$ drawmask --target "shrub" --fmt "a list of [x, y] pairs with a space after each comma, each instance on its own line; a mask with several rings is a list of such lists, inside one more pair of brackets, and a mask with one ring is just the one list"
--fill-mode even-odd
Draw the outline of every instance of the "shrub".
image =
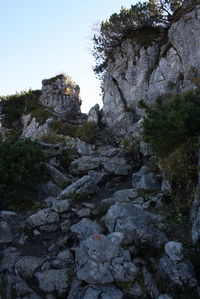
[[12, 209], [19, 209], [23, 208], [29, 204], [37, 195], [36, 189], [36, 185], [48, 178], [48, 174], [47, 169], [44, 163], [44, 159], [43, 154], [37, 144], [28, 139], [24, 140], [14, 140], [7, 139], [3, 141], [0, 140], [0, 195], [1, 200], [0, 203], [0, 208], [3, 209], [7, 208]]
[[[150, 35], [147, 33], [145, 38], [140, 38], [141, 35], [144, 35], [144, 32], [140, 32], [141, 29], [151, 29], [168, 27], [172, 20], [172, 15], [175, 10], [182, 4], [182, 0], [162, 0], [158, 1], [150, 0], [147, 2], [140, 3], [139, 1], [136, 5], [132, 5], [130, 9], [122, 7], [119, 13], [115, 13], [110, 16], [109, 20], [104, 21], [100, 24], [100, 28], [98, 33], [94, 35], [93, 40], [94, 44], [93, 49], [93, 54], [96, 60], [96, 65], [94, 68], [95, 74], [100, 74], [104, 71], [106, 67], [108, 62], [112, 57], [113, 50], [122, 43], [125, 39], [134, 39], [134, 36], [139, 36], [138, 41], [142, 40], [142, 44], [146, 43], [145, 39], [149, 40]], [[150, 38], [152, 42], [152, 40], [155, 36]]]
[[171, 100], [164, 104], [164, 96], [161, 96], [157, 99], [155, 107], [153, 108], [148, 107], [144, 102], [145, 101], [140, 101], [139, 106], [146, 110], [146, 115], [143, 122], [144, 132], [144, 137], [145, 141], [149, 143], [154, 151], [158, 156], [162, 156], [167, 154], [174, 150], [177, 146], [184, 142], [190, 137], [198, 135], [200, 131], [200, 88], [192, 91], [180, 94], [174, 95]]
[[22, 92], [11, 95], [5, 96], [1, 96], [0, 99], [0, 104], [2, 107], [2, 113], [4, 116], [2, 120], [2, 123], [5, 127], [13, 129], [20, 129], [21, 127], [21, 117], [23, 113], [29, 113], [33, 110], [38, 109], [38, 107], [43, 107], [39, 104], [38, 99], [40, 95], [40, 91], [36, 90], [34, 91], [31, 90], [27, 91], [22, 91]]

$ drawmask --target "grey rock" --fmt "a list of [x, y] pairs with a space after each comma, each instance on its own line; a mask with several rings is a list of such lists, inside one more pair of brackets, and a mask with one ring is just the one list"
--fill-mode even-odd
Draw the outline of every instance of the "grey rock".
[[60, 224], [61, 228], [61, 231], [64, 233], [68, 232], [70, 228], [71, 224], [71, 221], [68, 219], [65, 220], [65, 221]]
[[117, 191], [113, 194], [113, 199], [114, 197], [116, 201], [119, 202], [124, 203], [122, 202], [127, 202], [131, 201], [135, 199], [139, 196], [139, 194], [138, 190], [134, 189], [126, 189]]
[[4, 255], [0, 262], [0, 272], [7, 271], [10, 273], [12, 273], [13, 268], [16, 263], [21, 257], [21, 255], [19, 251], [14, 247], [9, 247], [4, 250]]
[[97, 185], [101, 182], [105, 175], [106, 174], [101, 173], [97, 173], [95, 172], [90, 175], [83, 176], [83, 177], [79, 179], [68, 187], [62, 191], [58, 198], [59, 199], [64, 199], [72, 197], [76, 195], [91, 195], [96, 193], [97, 189]]
[[188, 260], [184, 260], [179, 262], [175, 262], [170, 259], [169, 257], [165, 256], [164, 257], [160, 259], [159, 266], [159, 272], [161, 276], [170, 287], [176, 288], [178, 287], [182, 289], [189, 288], [193, 288], [197, 286], [198, 285], [197, 280], [195, 276], [195, 272], [192, 264]]
[[101, 156], [104, 156], [109, 158], [114, 157], [118, 155], [119, 155], [120, 151], [120, 149], [118, 148], [109, 148], [111, 149], [106, 149], [102, 151], [101, 152]]
[[0, 224], [0, 245], [11, 243], [13, 240], [13, 235], [9, 226], [7, 223], [8, 222], [1, 221]]
[[124, 235], [123, 244], [133, 244], [137, 245], [146, 244], [153, 247], [158, 248], [165, 244], [167, 240], [166, 234], [156, 228], [162, 220], [162, 217], [135, 207], [131, 204], [125, 203], [116, 203], [115, 205], [111, 206], [104, 218], [105, 223], [107, 228], [110, 233], [114, 231], [117, 232], [122, 232]]
[[56, 223], [59, 221], [59, 215], [57, 213], [50, 211], [52, 210], [48, 208], [46, 209], [40, 210], [36, 213], [28, 217], [27, 221], [26, 221], [29, 226], [34, 227]]
[[171, 241], [165, 244], [165, 252], [169, 257], [172, 261], [177, 262], [183, 260], [184, 256], [183, 251], [183, 244], [179, 242]]
[[145, 166], [143, 166], [138, 172], [133, 174], [132, 179], [132, 184], [133, 188], [140, 190], [160, 190], [160, 183], [157, 175], [153, 173], [149, 172], [148, 168]]
[[56, 198], [52, 196], [47, 197], [45, 200], [44, 200], [46, 208], [47, 207], [48, 208], [52, 207], [53, 202], [57, 199]]
[[54, 224], [50, 224], [48, 225], [40, 226], [40, 228], [39, 228], [41, 232], [54, 232], [58, 229], [58, 225]]
[[160, 294], [158, 298], [159, 299], [173, 299], [173, 297], [169, 296], [171, 295], [165, 294]]
[[120, 175], [125, 176], [129, 174], [129, 172], [131, 169], [130, 165], [127, 165], [127, 161], [123, 158], [112, 158], [104, 162], [102, 162], [103, 169], [104, 168], [109, 174], [114, 175]]
[[91, 214], [91, 210], [88, 208], [83, 208], [79, 210], [78, 208], [78, 211], [75, 213], [79, 216], [78, 217], [82, 218], [85, 217], [89, 217]]
[[39, 282], [39, 288], [46, 293], [49, 293], [57, 291], [59, 295], [67, 293], [66, 292], [68, 287], [68, 278], [67, 271], [63, 269], [59, 270], [50, 270], [40, 273], [42, 272], [37, 272], [35, 275], [35, 276]]
[[71, 226], [71, 231], [77, 234], [77, 237], [81, 240], [83, 240], [92, 235], [96, 234], [100, 234], [102, 231], [102, 229], [100, 225], [95, 222], [90, 220], [86, 218], [83, 218], [82, 220], [75, 224]]
[[93, 155], [95, 152], [95, 146], [87, 143], [78, 138], [69, 138], [66, 142], [69, 149], [73, 149], [79, 153], [79, 154], [83, 156], [84, 155]]
[[56, 200], [53, 202], [52, 209], [53, 210], [57, 213], [63, 213], [69, 210], [70, 206], [70, 202], [67, 200]]
[[87, 174], [89, 170], [96, 170], [98, 169], [100, 165], [100, 161], [99, 157], [86, 156], [82, 156], [82, 157], [71, 162], [70, 167], [70, 172], [73, 174], [78, 175], [83, 174]]
[[100, 285], [96, 284], [98, 285], [88, 285], [84, 287], [83, 286], [79, 286], [76, 288], [72, 290], [70, 290], [70, 295], [69, 293], [68, 299], [100, 299], [98, 298], [105, 299], [122, 299], [123, 297], [123, 293], [113, 285], [109, 284], [105, 285]]
[[43, 258], [39, 258], [31, 256], [27, 256], [23, 257], [19, 260], [17, 262], [15, 266], [15, 268], [17, 272], [22, 278], [27, 279], [31, 279], [33, 276], [34, 272], [38, 271], [44, 262], [46, 260]]
[[134, 299], [141, 298], [143, 294], [143, 292], [141, 286], [137, 283], [134, 284], [134, 285], [126, 290], [126, 292], [130, 298], [131, 295], [131, 298], [136, 298]]
[[97, 234], [92, 236], [81, 242], [80, 247], [76, 248], [76, 259], [77, 275], [78, 279], [82, 280], [88, 283], [103, 284], [110, 283], [114, 281], [120, 281], [125, 282], [132, 281], [136, 278], [137, 274], [137, 270], [134, 264], [131, 262], [129, 252], [125, 250], [123, 250], [117, 245], [110, 240], [109, 238], [103, 235]]
[[145, 141], [141, 140], [143, 141], [140, 141], [140, 151], [144, 156], [148, 156], [147, 157], [152, 155], [153, 154], [152, 150], [149, 145], [149, 143], [148, 145]]
[[88, 120], [89, 122], [93, 122], [97, 124], [98, 125], [100, 125], [101, 115], [99, 109], [99, 105], [97, 104], [91, 108], [88, 114]]
[[50, 134], [50, 133], [52, 130], [50, 126], [51, 121], [52, 123], [53, 118], [48, 118], [44, 124], [40, 124], [36, 119], [36, 118], [31, 116], [31, 114], [26, 114], [28, 115], [23, 115], [22, 118], [23, 128], [21, 137], [24, 138], [39, 139], [44, 136]]

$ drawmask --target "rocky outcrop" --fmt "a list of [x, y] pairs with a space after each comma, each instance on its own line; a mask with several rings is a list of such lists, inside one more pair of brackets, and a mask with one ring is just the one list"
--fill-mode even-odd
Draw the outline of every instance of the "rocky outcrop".
[[[118, 47], [115, 50], [112, 61], [108, 64], [104, 81], [104, 88], [102, 116], [102, 122], [114, 130], [116, 134], [122, 135], [132, 130], [133, 125], [138, 119], [136, 114], [141, 115], [141, 110], [136, 106], [139, 100], [144, 99], [148, 104], [152, 105], [158, 95], [175, 93], [195, 88], [200, 74], [200, 54], [199, 50], [200, 44], [199, 30], [200, 24], [200, 5], [198, 4], [188, 8], [188, 3], [182, 12], [182, 16], [173, 22], [167, 33], [163, 33], [159, 35], [145, 46], [134, 41], [130, 40], [126, 40]], [[141, 32], [144, 35], [149, 33]]]

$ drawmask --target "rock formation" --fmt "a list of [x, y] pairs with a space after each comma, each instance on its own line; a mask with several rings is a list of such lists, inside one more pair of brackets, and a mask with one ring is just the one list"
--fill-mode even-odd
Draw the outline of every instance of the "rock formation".
[[158, 36], [147, 47], [127, 39], [115, 50], [113, 62], [109, 64], [104, 83], [103, 109], [99, 111], [98, 105], [92, 108], [88, 116], [80, 112], [79, 87], [63, 74], [43, 81], [42, 91], [32, 92], [22, 100], [22, 107], [15, 121], [5, 122], [8, 115], [4, 102], [0, 104], [0, 110], [2, 125], [2, 139], [17, 128], [21, 138], [29, 137], [38, 142], [46, 158], [46, 164], [50, 172], [49, 180], [41, 186], [40, 195], [36, 201], [30, 204], [28, 210], [18, 212], [6, 210], [0, 212], [0, 298], [45, 299], [67, 298], [72, 299], [126, 299], [130, 298], [147, 299], [159, 299], [200, 298], [199, 246], [199, 228], [200, 218], [199, 185], [198, 185], [191, 215], [192, 224], [189, 219], [190, 211], [179, 212], [173, 192], [173, 183], [165, 172], [162, 161], [158, 163], [149, 145], [141, 139], [142, 133], [142, 112], [136, 105], [142, 97], [152, 106], [157, 95], [162, 94], [179, 92], [195, 88], [200, 74], [200, 4], [189, 6], [186, 0], [183, 12], [171, 26], [165, 36]]

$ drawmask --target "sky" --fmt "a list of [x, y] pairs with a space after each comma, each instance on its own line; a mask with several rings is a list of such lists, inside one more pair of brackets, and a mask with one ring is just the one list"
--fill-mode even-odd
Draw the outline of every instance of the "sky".
[[95, 63], [91, 53], [92, 45], [91, 41], [96, 24], [101, 21], [109, 18], [112, 13], [119, 12], [122, 6], [129, 8], [136, 0], [0, 0], [0, 95], [6, 95], [30, 89], [41, 89], [41, 80], [50, 78], [63, 72], [71, 77], [81, 87], [82, 111], [87, 113], [89, 109], [97, 103], [102, 104], [100, 93], [100, 82], [95, 77], [92, 67]]

